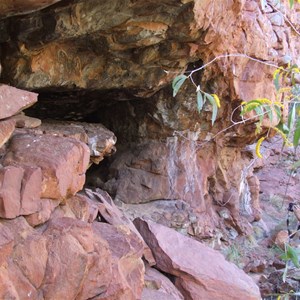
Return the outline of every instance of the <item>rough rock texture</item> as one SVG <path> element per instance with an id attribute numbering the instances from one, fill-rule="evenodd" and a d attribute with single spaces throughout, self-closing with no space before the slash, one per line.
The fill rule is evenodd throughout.
<path id="1" fill-rule="evenodd" d="M 25 299 L 89 299 L 97 296 L 100 299 L 130 299 L 135 300 L 141 297 L 143 286 L 144 265 L 141 259 L 143 251 L 143 244 L 140 238 L 125 226 L 114 226 L 102 223 L 91 223 L 86 220 L 80 220 L 74 217 L 60 215 L 53 218 L 41 227 L 34 229 L 27 223 L 23 217 L 19 217 L 13 220 L 0 220 L 0 247 L 1 251 L 0 268 L 0 299 L 16 298 Z M 82 198 L 78 196 L 75 202 Z"/>
<path id="2" fill-rule="evenodd" d="M 42 187 L 41 198 L 61 199 L 73 195 L 82 188 L 85 180 L 85 172 L 89 162 L 89 149 L 85 144 L 74 139 L 68 138 L 63 138 L 50 135 L 38 135 L 20 134 L 14 136 L 11 140 L 7 153 L 3 160 L 3 165 L 7 166 L 12 165 L 32 167 L 30 166 L 40 167 L 42 171 Z"/>
<path id="3" fill-rule="evenodd" d="M 104 159 L 104 156 L 108 156 L 112 154 L 116 151 L 115 146 L 116 142 L 116 138 L 113 132 L 104 127 L 103 125 L 98 123 L 96 124 L 80 122 L 63 122 L 46 120 L 39 126 L 33 126 L 38 128 L 30 129 L 25 131 L 29 133 L 42 134 L 50 134 L 56 136 L 73 138 L 85 143 L 89 146 L 91 159 L 92 162 L 97 164 Z"/>
<path id="4" fill-rule="evenodd" d="M 169 279 L 157 270 L 153 268 L 146 267 L 145 278 L 145 287 L 142 294 L 142 300 L 150 300 L 154 299 L 159 300 L 183 300 L 184 298 L 182 295 Z"/>
<path id="5" fill-rule="evenodd" d="M 0 6 L 0 19 L 2 18 L 6 18 L 10 16 L 26 14 L 46 7 L 55 3 L 59 2 L 61 0 L 33 0 L 25 1 L 25 2 L 21 0 L 2 0 Z"/>
<path id="6" fill-rule="evenodd" d="M 159 269 L 175 276 L 175 284 L 182 293 L 186 299 L 199 299 L 199 297 L 210 300 L 217 299 L 260 299 L 260 293 L 258 288 L 251 278 L 233 264 L 226 262 L 223 256 L 216 251 L 194 240 L 184 236 L 168 228 L 150 221 L 145 221 L 141 219 L 136 219 L 134 223 L 153 252 Z"/>
<path id="7" fill-rule="evenodd" d="M 1 84 L 0 87 L 0 119 L 2 119 L 13 116 L 14 115 L 34 104 L 37 100 L 37 94 L 35 93 L 24 91 L 7 85 Z"/>
<path id="8" fill-rule="evenodd" d="M 7 142 L 14 131 L 16 123 L 14 120 L 9 119 L 7 120 L 0 121 L 0 148 Z"/>
<path id="9" fill-rule="evenodd" d="M 261 96 L 275 100 L 275 91 L 271 77 L 275 68 L 250 58 L 283 65 L 292 57 L 297 64 L 299 48 L 295 39 L 288 38 L 293 30 L 286 25 L 281 11 L 284 7 L 270 0 L 263 8 L 260 1 L 220 1 L 200 0 L 190 1 L 166 0 L 159 3 L 151 0 L 144 1 L 114 0 L 108 4 L 94 0 L 63 1 L 33 14 L 2 20 L 0 25 L 1 47 L 2 80 L 16 86 L 40 91 L 40 103 L 29 112 L 35 116 L 86 120 L 102 123 L 116 133 L 120 144 L 119 153 L 109 170 L 109 175 L 101 179 L 100 186 L 113 194 L 119 200 L 128 203 L 143 203 L 159 199 L 185 200 L 198 213 L 208 216 L 212 221 L 210 225 L 212 229 L 221 221 L 215 211 L 224 207 L 230 211 L 232 221 L 239 233 L 250 233 L 249 222 L 261 218 L 258 197 L 259 183 L 251 171 L 251 153 L 240 151 L 243 147 L 256 139 L 253 121 L 238 125 L 227 130 L 223 130 L 239 119 L 237 107 L 241 103 Z M 221 58 L 193 76 L 193 81 L 206 92 L 219 94 L 222 103 L 215 125 L 211 126 L 211 107 L 206 104 L 202 113 L 198 115 L 194 86 L 186 82 L 176 98 L 172 97 L 169 86 L 171 81 L 177 74 L 200 67 L 216 57 L 225 54 L 235 54 L 226 58 Z M 293 22 L 297 22 L 298 6 L 286 16 Z"/>

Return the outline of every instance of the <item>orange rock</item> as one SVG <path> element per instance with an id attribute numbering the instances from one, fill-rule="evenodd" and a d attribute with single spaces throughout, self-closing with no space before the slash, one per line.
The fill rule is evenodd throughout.
<path id="1" fill-rule="evenodd" d="M 175 276 L 175 284 L 186 299 L 204 299 L 208 300 L 223 299 L 241 300 L 239 299 L 257 300 L 261 299 L 259 289 L 250 277 L 235 265 L 226 261 L 224 257 L 218 252 L 208 247 L 197 241 L 187 237 L 167 227 L 155 223 L 151 221 L 145 221 L 139 218 L 134 221 L 134 222 L 146 242 L 152 250 L 157 263 L 156 267 L 165 272 Z"/>
<path id="2" fill-rule="evenodd" d="M 9 146 L 8 151 L 3 161 L 3 165 L 16 165 L 26 167 L 39 167 L 42 171 L 42 187 L 41 198 L 62 199 L 73 195 L 83 187 L 85 180 L 85 172 L 88 166 L 90 153 L 88 147 L 83 143 L 71 138 L 65 138 L 48 135 L 40 135 L 18 134 L 13 137 Z"/>

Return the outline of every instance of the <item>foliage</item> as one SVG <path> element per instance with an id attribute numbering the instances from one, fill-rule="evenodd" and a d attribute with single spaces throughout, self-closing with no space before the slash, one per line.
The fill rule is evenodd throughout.
<path id="1" fill-rule="evenodd" d="M 221 106 L 219 97 L 215 94 L 210 94 L 205 92 L 201 90 L 200 85 L 196 86 L 196 91 L 197 107 L 199 114 L 202 110 L 207 101 L 209 102 L 212 107 L 212 116 L 211 120 L 213 126 L 215 122 L 217 117 L 218 109 Z M 178 76 L 176 76 L 173 80 L 172 85 L 173 93 L 173 97 L 175 97 L 186 79 L 191 78 L 191 74 L 188 76 L 182 74 Z"/>
<path id="2" fill-rule="evenodd" d="M 269 129 L 272 129 L 282 137 L 284 145 L 293 146 L 296 150 L 299 144 L 300 138 L 300 108 L 299 103 L 300 89 L 299 84 L 296 84 L 295 79 L 296 74 L 300 73 L 300 71 L 297 65 L 290 65 L 286 68 L 280 67 L 276 69 L 273 75 L 273 80 L 277 95 L 277 101 L 273 102 L 265 98 L 252 100 L 246 103 L 242 103 L 241 115 L 242 117 L 253 110 L 257 116 L 258 120 L 256 123 L 256 133 L 259 134 L 261 130 L 265 116 L 269 119 Z M 268 136 L 269 130 L 266 136 L 259 139 L 256 146 L 256 153 L 259 158 L 261 158 L 260 148 L 262 141 Z M 282 113 L 285 108 L 284 105 L 288 105 L 288 117 L 286 121 Z M 274 117 L 275 115 L 279 121 L 274 123 L 279 125 L 273 125 Z"/>
<path id="3" fill-rule="evenodd" d="M 285 249 L 283 254 L 281 254 L 280 258 L 287 263 L 283 274 L 283 282 L 287 281 L 286 280 L 288 269 L 289 262 L 292 262 L 295 267 L 298 268 L 300 267 L 299 263 L 299 259 L 298 257 L 300 253 L 300 249 L 295 248 L 286 243 L 285 245 Z"/>

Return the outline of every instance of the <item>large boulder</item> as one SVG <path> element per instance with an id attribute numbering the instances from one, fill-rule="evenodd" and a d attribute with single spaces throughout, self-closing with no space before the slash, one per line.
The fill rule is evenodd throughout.
<path id="1" fill-rule="evenodd" d="M 186 299 L 205 299 L 209 300 L 222 299 L 234 300 L 246 299 L 257 300 L 261 298 L 259 290 L 253 280 L 235 265 L 226 261 L 224 257 L 218 252 L 208 247 L 169 228 L 155 223 L 151 221 L 146 221 L 138 218 L 134 222 L 143 237 L 153 253 L 157 263 L 157 267 L 164 272 L 171 274 L 175 277 L 175 286 L 179 289 Z"/>
<path id="2" fill-rule="evenodd" d="M 19 134 L 12 138 L 6 154 L 3 160 L 3 165 L 6 166 L 12 165 L 26 167 L 39 167 L 42 171 L 42 187 L 41 198 L 62 199 L 74 195 L 77 191 L 81 190 L 85 181 L 85 174 L 89 161 L 90 153 L 88 147 L 83 143 L 71 138 L 64 138 L 51 135 L 41 135 Z"/>
<path id="3" fill-rule="evenodd" d="M 0 265 L 0 299 L 51 299 L 82 300 L 97 297 L 97 299 L 130 299 L 135 300 L 140 298 L 143 287 L 144 265 L 141 258 L 143 250 L 143 245 L 138 237 L 125 227 L 116 227 L 108 224 L 100 223 L 92 224 L 75 218 L 65 217 L 54 218 L 39 228 L 33 229 L 22 216 L 12 220 L 0 220 L 0 248 L 1 252 Z"/>

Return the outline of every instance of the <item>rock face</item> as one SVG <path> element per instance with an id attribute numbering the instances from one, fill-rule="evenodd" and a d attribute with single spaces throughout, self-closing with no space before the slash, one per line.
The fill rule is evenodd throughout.
<path id="1" fill-rule="evenodd" d="M 30 227 L 24 219 L 21 217 L 11 221 L 1 221 L 1 233 L 5 235 L 1 239 L 1 253 L 6 255 L 2 258 L 0 274 L 1 281 L 0 292 L 2 299 L 17 297 L 24 299 L 28 298 L 33 299 L 89 299 L 98 295 L 106 299 L 139 299 L 143 285 L 142 275 L 144 266 L 140 258 L 142 245 L 139 249 L 130 233 L 125 233 L 121 230 L 107 224 L 99 223 L 93 227 L 90 223 L 66 217 L 56 219 L 48 223 L 46 229 L 41 232 Z M 118 237 L 124 247 L 122 252 L 117 255 L 115 253 L 115 247 L 111 248 L 110 243 L 106 241 L 108 232 L 116 234 L 120 231 Z M 130 265 L 128 269 L 124 268 L 123 273 L 119 274 L 118 267 L 122 268 Z M 127 280 L 135 281 L 128 285 Z"/>
<path id="2" fill-rule="evenodd" d="M 153 252 L 159 269 L 175 276 L 175 284 L 184 296 L 184 299 L 197 299 L 201 298 L 210 300 L 217 299 L 260 299 L 259 289 L 250 278 L 233 264 L 226 262 L 223 256 L 217 252 L 192 239 L 186 237 L 166 227 L 156 224 L 151 221 L 145 221 L 137 218 L 134 223 Z"/>
<path id="3" fill-rule="evenodd" d="M 7 152 L 2 163 L 6 166 L 10 165 L 27 166 L 35 166 L 41 168 L 42 172 L 42 186 L 41 197 L 45 198 L 62 199 L 74 194 L 82 188 L 85 181 L 85 173 L 89 160 L 89 150 L 86 145 L 73 139 L 62 138 L 49 135 L 15 135 L 12 139 Z"/>
<path id="4" fill-rule="evenodd" d="M 249 233 L 250 227 L 249 222 L 260 219 L 259 196 L 259 184 L 251 169 L 251 153 L 240 149 L 256 140 L 254 123 L 241 124 L 225 129 L 233 124 L 230 120 L 239 121 L 237 108 L 241 101 L 247 101 L 261 96 L 275 100 L 275 91 L 271 77 L 275 67 L 257 62 L 250 57 L 274 64 L 284 64 L 289 56 L 295 59 L 299 57 L 296 42 L 287 38 L 291 29 L 285 25 L 282 15 L 277 11 L 283 8 L 271 2 L 262 7 L 258 1 L 181 1 L 166 0 L 158 5 L 152 1 L 114 1 L 109 4 L 93 0 L 61 2 L 32 14 L 2 21 L 0 26 L 3 70 L 1 80 L 19 87 L 40 91 L 40 103 L 29 111 L 32 116 L 50 117 L 101 122 L 118 136 L 119 150 L 109 168 L 109 174 L 101 177 L 97 184 L 111 193 L 116 200 L 131 204 L 142 203 L 161 199 L 186 201 L 198 214 L 204 214 L 213 221 L 210 225 L 213 230 L 221 220 L 216 212 L 223 207 L 229 210 L 238 233 Z M 176 98 L 172 97 L 169 86 L 172 79 L 185 70 L 196 69 L 218 56 L 228 53 L 232 56 L 220 58 L 203 70 L 193 75 L 194 82 L 207 92 L 219 94 L 221 104 L 215 124 L 211 125 L 212 112 L 210 105 L 205 105 L 201 115 L 197 111 L 195 87 L 189 83 L 185 83 Z M 112 143 L 95 142 L 90 138 L 90 151 L 97 153 L 101 147 L 113 149 Z M 289 19 L 295 22 L 297 9 L 289 13 Z M 103 159 L 95 154 L 93 162 Z M 226 18 L 221 17 L 224 10 L 229 14 Z"/>

